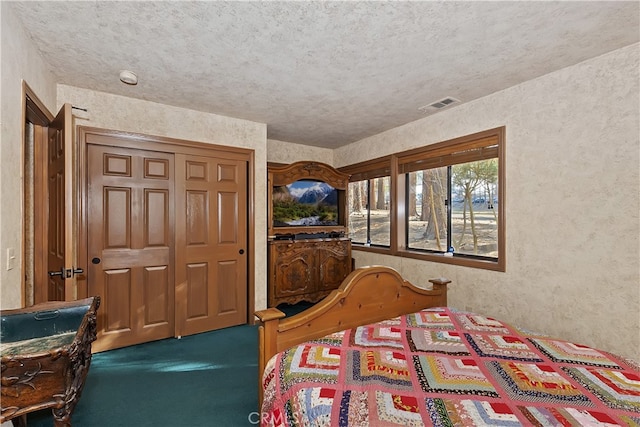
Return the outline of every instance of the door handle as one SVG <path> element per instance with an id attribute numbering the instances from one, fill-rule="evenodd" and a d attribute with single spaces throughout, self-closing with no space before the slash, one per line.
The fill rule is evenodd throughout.
<path id="1" fill-rule="evenodd" d="M 58 271 L 49 271 L 48 274 L 51 277 L 59 276 L 63 279 L 71 278 L 72 277 L 77 274 L 81 274 L 85 272 L 82 268 L 78 268 L 66 269 L 63 267 Z"/>
<path id="2" fill-rule="evenodd" d="M 242 254 L 240 255 L 244 254 L 244 249 L 240 249 L 239 252 L 239 254 Z"/>
<path id="3" fill-rule="evenodd" d="M 64 278 L 65 274 L 65 269 L 61 267 L 60 271 L 49 271 L 48 274 L 51 277 L 60 276 Z"/>

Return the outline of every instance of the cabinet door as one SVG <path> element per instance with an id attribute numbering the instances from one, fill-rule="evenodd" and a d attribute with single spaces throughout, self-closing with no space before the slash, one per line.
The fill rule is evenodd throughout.
<path id="1" fill-rule="evenodd" d="M 319 273 L 318 290 L 332 290 L 338 287 L 351 270 L 350 241 L 334 241 L 332 242 L 324 242 L 318 246 L 317 259 Z"/>
<path id="2" fill-rule="evenodd" d="M 272 246 L 273 254 L 277 262 L 274 263 L 273 275 L 272 279 L 274 283 L 278 285 L 273 288 L 275 298 L 285 298 L 291 296 L 299 295 L 313 291 L 314 275 L 314 259 L 313 248 L 300 247 L 294 244 L 289 243 L 287 244 L 276 244 Z"/>

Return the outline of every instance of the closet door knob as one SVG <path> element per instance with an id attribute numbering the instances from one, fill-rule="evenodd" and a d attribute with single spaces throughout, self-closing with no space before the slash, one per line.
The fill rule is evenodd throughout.
<path id="1" fill-rule="evenodd" d="M 242 254 L 240 255 L 244 254 L 244 249 L 240 249 L 239 252 L 239 254 Z"/>

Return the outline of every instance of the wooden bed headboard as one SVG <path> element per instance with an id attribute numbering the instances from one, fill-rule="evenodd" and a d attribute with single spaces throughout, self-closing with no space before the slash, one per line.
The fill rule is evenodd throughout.
<path id="1" fill-rule="evenodd" d="M 429 280 L 433 285 L 433 290 L 428 290 L 417 287 L 402 278 L 396 270 L 382 266 L 370 266 L 356 269 L 344 280 L 339 288 L 333 291 L 325 298 L 307 310 L 284 320 L 285 314 L 276 308 L 270 308 L 256 312 L 255 316 L 259 319 L 259 353 L 258 357 L 259 383 L 267 362 L 275 354 L 297 344 L 336 332 L 418 311 L 425 308 L 447 305 L 447 285 L 451 281 L 443 278 Z M 262 403 L 262 386 L 259 384 L 259 402 Z"/>

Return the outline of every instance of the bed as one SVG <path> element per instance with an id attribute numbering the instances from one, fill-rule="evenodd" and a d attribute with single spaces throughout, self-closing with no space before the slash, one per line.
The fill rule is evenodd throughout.
<path id="1" fill-rule="evenodd" d="M 99 296 L 68 302 L 49 302 L 15 310 L 5 310 L 1 312 L 0 348 L 1 356 L 1 408 L 0 423 L 11 420 L 18 425 L 26 425 L 26 414 L 51 407 L 55 426 L 70 426 L 72 413 L 80 397 L 92 358 L 91 344 L 96 338 L 96 313 L 100 303 Z"/>
<path id="2" fill-rule="evenodd" d="M 259 319 L 259 349 L 261 424 L 268 426 L 310 425 L 347 426 L 427 425 L 446 426 L 475 426 L 640 425 L 640 371 L 635 363 L 604 351 L 522 330 L 496 319 L 447 307 L 446 300 L 447 279 L 432 279 L 432 290 L 420 289 L 405 281 L 396 271 L 386 267 L 377 266 L 355 270 L 343 283 L 340 288 L 312 308 L 288 319 L 279 310 L 272 308 L 255 313 Z"/>

